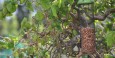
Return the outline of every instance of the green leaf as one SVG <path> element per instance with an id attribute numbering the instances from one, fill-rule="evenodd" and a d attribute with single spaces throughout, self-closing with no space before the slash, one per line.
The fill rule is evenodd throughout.
<path id="1" fill-rule="evenodd" d="M 74 1 L 75 0 L 68 0 L 68 1 L 71 5 Z"/>
<path id="2" fill-rule="evenodd" d="M 26 21 L 27 23 L 27 18 L 26 19 L 25 17 L 21 23 L 21 28 L 24 28 L 25 26 Z"/>
<path id="3" fill-rule="evenodd" d="M 56 27 L 56 23 L 52 23 L 51 25 L 53 26 L 50 27 L 55 28 Z"/>
<path id="4" fill-rule="evenodd" d="M 42 39 L 41 42 L 42 45 L 45 45 L 46 44 L 46 40 L 44 39 Z"/>
<path id="5" fill-rule="evenodd" d="M 36 30 L 36 26 L 34 25 L 32 25 L 32 30 L 35 31 Z"/>
<path id="6" fill-rule="evenodd" d="M 9 12 L 12 13 L 16 10 L 16 7 L 14 3 L 12 2 L 11 2 L 7 4 L 6 7 Z"/>
<path id="7" fill-rule="evenodd" d="M 115 38 L 114 34 L 115 36 L 115 31 L 108 31 L 105 38 L 106 38 L 107 45 L 110 47 L 112 47 L 115 43 Z"/>
<path id="8" fill-rule="evenodd" d="M 58 6 L 60 9 L 62 2 L 62 0 L 58 0 L 59 3 Z"/>
<path id="9" fill-rule="evenodd" d="M 50 4 L 51 4 L 50 0 L 40 0 L 40 3 L 45 10 L 50 8 Z"/>
<path id="10" fill-rule="evenodd" d="M 0 39 L 0 44 L 3 45 L 7 44 L 4 42 L 6 41 L 1 40 Z"/>
<path id="11" fill-rule="evenodd" d="M 3 10 L 3 15 L 6 16 L 6 15 L 8 12 L 8 11 L 6 7 L 4 7 Z"/>
<path id="12" fill-rule="evenodd" d="M 12 13 L 8 12 L 7 12 L 6 16 L 12 16 Z"/>
<path id="13" fill-rule="evenodd" d="M 108 54 L 104 54 L 104 58 L 113 58 L 112 55 Z"/>
<path id="14" fill-rule="evenodd" d="M 2 18 L 4 17 L 2 12 L 0 10 L 0 20 L 4 19 Z"/>
<path id="15" fill-rule="evenodd" d="M 18 57 L 21 58 L 23 58 L 25 56 L 20 52 Z"/>
<path id="16" fill-rule="evenodd" d="M 29 1 L 25 4 L 27 5 L 27 9 L 28 9 L 32 11 L 33 11 L 32 3 Z"/>
<path id="17" fill-rule="evenodd" d="M 31 47 L 28 48 L 28 53 L 31 54 L 34 52 L 35 48 Z"/>
<path id="18" fill-rule="evenodd" d="M 61 21 L 57 20 L 56 27 L 59 31 L 62 31 L 62 29 L 60 25 L 61 23 Z"/>
<path id="19" fill-rule="evenodd" d="M 25 2 L 27 0 L 20 0 L 20 2 L 21 4 Z"/>
<path id="20" fill-rule="evenodd" d="M 42 11 L 38 11 L 35 16 L 35 18 L 39 21 L 41 21 L 42 20 L 44 16 Z"/>
<path id="21" fill-rule="evenodd" d="M 59 4 L 59 0 L 57 1 L 58 0 L 54 0 L 52 3 L 52 5 L 56 5 L 55 6 Z"/>
<path id="22" fill-rule="evenodd" d="M 115 13 L 114 13 L 111 15 L 115 17 Z"/>
<path id="23" fill-rule="evenodd" d="M 95 1 L 93 0 L 79 0 L 78 3 L 79 4 L 86 4 L 93 3 Z"/>
<path id="24" fill-rule="evenodd" d="M 57 17 L 57 11 L 55 6 L 52 6 L 51 8 L 53 16 Z"/>
<path id="25" fill-rule="evenodd" d="M 12 41 L 8 43 L 8 47 L 9 49 L 14 48 L 14 42 Z"/>
<path id="26" fill-rule="evenodd" d="M 46 54 L 47 50 L 42 50 L 42 56 L 46 56 Z"/>
<path id="27" fill-rule="evenodd" d="M 28 22 L 27 18 L 24 18 L 21 24 L 21 28 L 24 29 L 30 29 L 31 28 L 31 24 Z"/>

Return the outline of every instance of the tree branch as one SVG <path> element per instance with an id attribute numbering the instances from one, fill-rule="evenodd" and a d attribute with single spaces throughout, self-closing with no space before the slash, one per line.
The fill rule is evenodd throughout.
<path id="1" fill-rule="evenodd" d="M 112 13 L 115 13 L 115 8 L 107 10 L 103 16 L 101 15 L 96 15 L 98 16 L 94 15 L 94 21 L 95 20 L 100 20 L 101 21 L 105 20 L 108 15 Z M 92 17 L 93 19 L 93 16 L 91 16 Z"/>
<path id="2" fill-rule="evenodd" d="M 77 4 L 78 0 L 74 0 L 73 4 L 72 5 L 72 9 L 74 9 L 76 4 Z"/>
<path id="3" fill-rule="evenodd" d="M 107 18 L 109 14 L 114 13 L 115 13 L 115 8 L 111 9 L 109 9 L 103 14 L 105 15 L 94 15 L 94 18 L 93 15 L 88 14 L 90 13 L 85 12 L 85 13 L 89 18 L 93 18 L 94 20 L 98 20 L 102 21 L 106 19 Z"/>
<path id="4" fill-rule="evenodd" d="M 71 11 L 70 14 L 73 19 L 77 19 L 78 18 L 74 15 L 76 14 L 73 14 Z"/>

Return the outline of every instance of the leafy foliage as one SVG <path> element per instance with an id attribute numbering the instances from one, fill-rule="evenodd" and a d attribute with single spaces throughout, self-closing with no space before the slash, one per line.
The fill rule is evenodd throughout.
<path id="1" fill-rule="evenodd" d="M 113 47 L 111 46 L 115 44 L 115 38 L 114 34 L 115 36 L 115 31 L 108 31 L 107 35 L 106 33 L 106 37 L 107 45 L 111 47 Z"/>
<path id="2" fill-rule="evenodd" d="M 0 20 L 2 20 L 6 18 L 7 16 L 11 16 L 13 12 L 15 12 L 18 7 L 17 6 L 18 4 L 22 5 L 21 4 L 25 3 L 28 10 L 32 12 L 36 11 L 36 13 L 34 16 L 30 16 L 29 21 L 28 18 L 24 18 L 22 22 L 21 23 L 21 29 L 17 31 L 15 31 L 16 34 L 9 33 L 6 35 L 14 35 L 12 36 L 3 36 L 1 40 L 0 41 L 0 49 L 10 49 L 14 52 L 11 54 L 15 57 L 23 58 L 24 57 L 48 58 L 61 58 L 62 53 L 68 57 L 70 56 L 73 57 L 77 57 L 75 56 L 79 53 L 80 41 L 80 34 L 78 29 L 77 31 L 78 26 L 82 27 L 83 22 L 81 18 L 80 20 L 75 18 L 75 21 L 73 18 L 70 13 L 74 14 L 76 18 L 77 17 L 80 15 L 85 17 L 89 20 L 88 16 L 87 18 L 84 11 L 80 11 L 81 12 L 78 16 L 77 14 L 80 12 L 77 12 L 77 10 L 83 10 L 83 8 L 85 8 L 89 7 L 89 10 L 85 9 L 85 11 L 89 12 L 92 16 L 93 14 L 90 13 L 91 8 L 90 4 L 93 5 L 94 3 L 94 9 L 92 13 L 95 15 L 101 15 L 97 13 L 101 13 L 102 16 L 105 11 L 105 10 L 111 8 L 115 8 L 115 0 L 107 0 L 109 1 L 103 0 L 80 0 L 74 5 L 74 2 L 78 0 L 19 0 L 21 1 L 15 0 L 5 0 L 3 6 L 2 10 L 0 10 Z M 101 22 L 97 20 L 93 23 L 95 23 L 95 26 L 92 27 L 95 27 L 96 33 L 95 31 L 96 37 L 96 43 L 97 51 L 102 54 L 104 54 L 103 58 L 111 58 L 114 56 L 106 53 L 108 52 L 111 53 L 110 51 L 112 47 L 115 47 L 115 27 L 114 29 L 115 19 L 114 20 L 115 15 L 113 14 L 109 15 L 106 20 Z M 80 8 L 75 10 L 73 6 L 75 6 L 76 8 Z M 87 55 L 82 58 L 86 58 L 88 57 Z M 78 7 L 80 6 L 78 5 L 82 5 L 81 8 Z M 75 49 L 76 46 L 79 49 Z M 81 14 L 82 12 L 84 13 L 82 14 Z M 8 24 L 7 28 L 9 26 Z M 88 22 L 90 21 L 85 21 Z M 85 5 L 87 6 L 84 6 Z"/>

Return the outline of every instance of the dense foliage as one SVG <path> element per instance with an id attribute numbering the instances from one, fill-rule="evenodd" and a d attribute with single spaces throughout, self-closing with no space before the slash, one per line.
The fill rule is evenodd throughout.
<path id="1" fill-rule="evenodd" d="M 92 25 L 93 22 L 93 28 L 95 28 L 96 42 L 96 50 L 98 54 L 96 57 L 101 56 L 101 58 L 114 58 L 115 56 L 115 12 L 115 0 L 4 0 L 3 6 L 2 4 L 0 7 L 0 50 L 4 52 L 2 56 L 4 55 L 8 57 L 27 58 L 27 57 L 32 58 L 34 57 L 39 58 L 58 58 L 71 57 L 75 57 L 79 54 L 81 46 L 81 40 L 80 33 L 78 29 L 82 26 L 88 25 L 80 18 L 86 18 L 90 25 L 90 20 Z M 25 9 L 29 11 L 30 12 L 24 15 L 22 14 L 26 13 L 20 14 L 24 16 L 23 17 L 19 19 L 17 17 L 15 14 L 13 14 L 18 8 L 19 10 L 19 5 L 25 5 L 26 7 Z M 84 55 L 83 58 L 87 58 L 90 56 Z M 7 20 L 7 17 L 11 16 L 10 20 Z M 17 11 L 17 14 L 21 13 Z M 91 21 L 90 18 L 93 18 Z M 32 13 L 36 13 L 35 15 Z M 23 7 L 22 11 L 24 9 Z M 9 54 L 6 53 L 9 52 Z"/>

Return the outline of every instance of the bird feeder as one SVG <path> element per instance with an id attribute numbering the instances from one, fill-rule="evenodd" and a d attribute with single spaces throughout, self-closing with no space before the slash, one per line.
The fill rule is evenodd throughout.
<path id="1" fill-rule="evenodd" d="M 77 4 L 80 6 L 78 7 L 80 9 L 80 15 L 84 16 L 85 19 L 84 20 L 86 22 L 86 27 L 84 23 L 83 26 L 80 28 L 80 36 L 81 36 L 81 51 L 80 52 L 82 53 L 82 56 L 83 54 L 87 54 L 90 55 L 90 54 L 94 54 L 96 50 L 96 45 L 95 45 L 95 28 L 94 28 L 95 26 L 94 26 L 94 21 L 93 21 L 93 18 L 90 17 L 88 17 L 88 15 L 86 13 L 90 14 L 90 15 L 94 16 L 94 8 L 93 7 L 94 7 L 94 0 L 79 0 Z M 88 22 L 91 22 L 91 24 L 88 24 Z M 79 58 L 80 53 L 79 53 L 78 58 Z M 91 22 L 92 20 L 93 22 Z M 87 17 L 88 17 L 88 18 Z M 82 22 L 83 23 L 83 22 Z"/>

